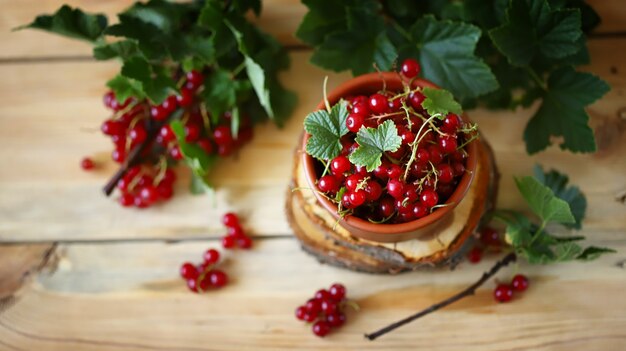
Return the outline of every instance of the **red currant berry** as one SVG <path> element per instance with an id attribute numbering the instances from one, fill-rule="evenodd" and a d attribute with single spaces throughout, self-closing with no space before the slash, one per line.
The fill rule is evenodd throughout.
<path id="1" fill-rule="evenodd" d="M 372 95 L 371 95 L 368 100 L 369 107 L 370 111 L 374 114 L 382 114 L 387 113 L 389 109 L 387 97 L 381 94 L 377 93 Z"/>
<path id="2" fill-rule="evenodd" d="M 231 131 L 229 127 L 225 126 L 218 126 L 213 132 L 213 137 L 216 143 L 216 144 L 221 145 L 232 144 L 233 141 Z"/>
<path id="3" fill-rule="evenodd" d="M 169 151 L 170 156 L 175 160 L 181 160 L 183 159 L 183 155 L 178 145 L 174 145 Z"/>
<path id="4" fill-rule="evenodd" d="M 245 234 L 242 228 L 237 224 L 238 225 L 233 225 L 228 227 L 227 232 L 229 236 L 232 236 L 236 238 L 240 237 L 245 236 Z"/>
<path id="5" fill-rule="evenodd" d="M 331 295 L 329 291 L 325 289 L 320 289 L 315 293 L 314 298 L 320 301 L 327 300 L 331 299 Z"/>
<path id="6" fill-rule="evenodd" d="M 139 193 L 143 201 L 148 204 L 152 204 L 156 202 L 158 200 L 159 196 L 159 195 L 155 187 L 151 185 L 147 185 L 142 188 L 141 189 Z"/>
<path id="7" fill-rule="evenodd" d="M 106 135 L 111 136 L 120 135 L 124 133 L 124 129 L 121 124 L 117 121 L 113 120 L 105 120 L 101 126 L 101 131 Z"/>
<path id="8" fill-rule="evenodd" d="M 410 58 L 406 58 L 402 63 L 401 68 L 401 72 L 404 77 L 411 79 L 409 78 L 414 78 L 419 74 L 420 70 L 420 66 L 417 60 Z"/>
<path id="9" fill-rule="evenodd" d="M 336 313 L 330 314 L 326 316 L 326 322 L 332 327 L 336 328 L 341 326 L 345 324 L 346 318 L 345 314 L 341 313 L 342 312 L 338 312 Z"/>
<path id="10" fill-rule="evenodd" d="M 402 98 L 395 98 L 389 100 L 388 103 L 389 110 L 392 112 L 399 112 L 402 107 Z"/>
<path id="11" fill-rule="evenodd" d="M 393 199 L 389 197 L 383 197 L 379 203 L 379 211 L 380 215 L 384 218 L 388 218 L 389 217 L 394 213 L 396 209 L 395 207 L 395 203 Z"/>
<path id="12" fill-rule="evenodd" d="M 343 300 L 346 295 L 346 289 L 342 284 L 336 283 L 332 285 L 331 286 L 328 292 L 333 300 L 337 302 Z"/>
<path id="13" fill-rule="evenodd" d="M 317 318 L 317 314 L 313 314 L 308 312 L 304 315 L 303 319 L 305 322 L 310 323 L 314 322 Z"/>
<path id="14" fill-rule="evenodd" d="M 438 140 L 438 144 L 441 150 L 444 154 L 450 154 L 455 152 L 457 148 L 457 141 L 455 137 L 449 136 L 440 136 Z"/>
<path id="15" fill-rule="evenodd" d="M 252 239 L 249 236 L 243 235 L 236 237 L 237 246 L 242 249 L 249 249 L 251 248 L 253 243 Z"/>
<path id="16" fill-rule="evenodd" d="M 91 170 L 95 168 L 95 164 L 94 162 L 91 158 L 87 158 L 87 157 L 82 159 L 80 165 L 83 170 Z"/>
<path id="17" fill-rule="evenodd" d="M 323 192 L 331 192 L 333 193 L 338 191 L 339 189 L 339 184 L 336 178 L 330 175 L 328 175 L 321 177 L 318 181 L 318 188 Z"/>
<path id="18" fill-rule="evenodd" d="M 387 188 L 386 186 L 387 191 L 394 199 L 398 200 L 403 198 L 404 192 L 404 187 L 403 183 L 396 179 L 390 179 L 387 184 Z"/>
<path id="19" fill-rule="evenodd" d="M 516 291 L 520 292 L 524 291 L 528 288 L 529 284 L 529 281 L 527 277 L 521 274 L 518 274 L 513 277 L 511 284 L 511 287 Z"/>
<path id="20" fill-rule="evenodd" d="M 401 131 L 399 135 L 401 137 L 402 141 L 403 144 L 407 145 L 413 143 L 415 140 L 415 134 L 409 130 L 407 129 L 405 129 Z"/>
<path id="21" fill-rule="evenodd" d="M 513 292 L 512 288 L 508 285 L 504 284 L 499 284 L 494 291 L 494 296 L 495 300 L 502 303 L 507 302 L 511 300 L 513 296 Z"/>
<path id="22" fill-rule="evenodd" d="M 204 81 L 204 77 L 201 73 L 196 70 L 192 70 L 186 74 L 187 81 L 190 82 L 196 86 L 200 86 Z"/>
<path id="23" fill-rule="evenodd" d="M 180 268 L 180 274 L 182 278 L 187 279 L 195 279 L 198 277 L 199 273 L 195 266 L 189 262 L 185 262 Z"/>
<path id="24" fill-rule="evenodd" d="M 467 257 L 469 262 L 474 263 L 478 263 L 481 261 L 482 257 L 482 251 L 480 248 L 474 247 L 468 252 Z"/>
<path id="25" fill-rule="evenodd" d="M 226 249 L 230 249 L 235 247 L 236 240 L 234 236 L 229 235 L 222 237 L 222 246 Z"/>
<path id="26" fill-rule="evenodd" d="M 416 160 L 418 164 L 427 164 L 430 159 L 430 153 L 425 149 L 418 149 L 416 153 Z"/>
<path id="27" fill-rule="evenodd" d="M 437 169 L 438 181 L 444 184 L 448 184 L 452 182 L 454 178 L 454 172 L 452 168 L 449 164 L 443 163 L 436 166 Z"/>
<path id="28" fill-rule="evenodd" d="M 180 94 L 176 96 L 177 103 L 182 107 L 186 107 L 192 104 L 194 95 L 192 90 L 186 89 L 182 89 Z"/>
<path id="29" fill-rule="evenodd" d="M 454 162 L 452 165 L 453 172 L 456 177 L 462 176 L 465 172 L 466 170 L 464 165 L 460 162 Z"/>
<path id="30" fill-rule="evenodd" d="M 341 203 L 345 209 L 349 209 L 354 208 L 350 200 L 349 192 L 348 194 L 347 192 L 342 195 Z"/>
<path id="31" fill-rule="evenodd" d="M 425 96 L 422 92 L 418 91 L 416 91 L 409 94 L 409 103 L 413 109 L 417 110 L 421 110 L 423 101 L 427 98 Z"/>
<path id="32" fill-rule="evenodd" d="M 481 232 L 480 237 L 480 241 L 486 246 L 493 246 L 497 247 L 501 245 L 501 239 L 499 234 L 498 231 L 490 227 L 485 227 Z"/>
<path id="33" fill-rule="evenodd" d="M 346 189 L 349 191 L 355 191 L 357 188 L 359 183 L 363 181 L 364 177 L 358 174 L 352 174 L 346 178 L 345 183 Z"/>
<path id="34" fill-rule="evenodd" d="M 347 117 L 346 121 L 346 125 L 349 131 L 355 133 L 357 133 L 359 130 L 363 125 L 365 121 L 364 115 L 352 113 Z"/>
<path id="35" fill-rule="evenodd" d="M 152 106 L 150 110 L 150 114 L 153 119 L 158 121 L 162 121 L 166 119 L 167 118 L 169 114 L 167 110 L 160 105 L 156 106 Z"/>
<path id="36" fill-rule="evenodd" d="M 334 175 L 339 175 L 349 171 L 351 168 L 351 164 L 347 157 L 345 156 L 338 156 L 336 157 L 329 162 L 331 162 L 330 167 L 331 170 Z"/>
<path id="37" fill-rule="evenodd" d="M 338 308 L 337 304 L 333 301 L 329 300 L 322 300 L 321 304 L 320 304 L 322 312 L 328 315 L 329 314 L 331 314 L 337 312 Z"/>
<path id="38" fill-rule="evenodd" d="M 124 162 L 126 157 L 126 153 L 124 149 L 118 148 L 116 148 L 112 153 L 112 158 L 115 162 L 119 163 L 123 163 Z"/>
<path id="39" fill-rule="evenodd" d="M 451 113 L 447 115 L 446 116 L 442 122 L 441 130 L 445 133 L 452 134 L 456 134 L 461 125 L 461 122 L 459 118 L 456 114 Z"/>
<path id="40" fill-rule="evenodd" d="M 323 337 L 327 335 L 330 331 L 330 325 L 325 321 L 318 321 L 313 324 L 312 329 L 313 333 L 317 336 L 319 337 Z"/>
<path id="41" fill-rule="evenodd" d="M 321 300 L 315 299 L 310 299 L 306 302 L 305 307 L 310 314 L 317 315 L 321 310 Z"/>
<path id="42" fill-rule="evenodd" d="M 305 307 L 304 306 L 300 306 L 296 309 L 295 314 L 297 319 L 300 320 L 305 320 L 305 316 L 307 315 L 307 311 Z"/>
<path id="43" fill-rule="evenodd" d="M 206 154 L 209 155 L 213 154 L 215 150 L 214 151 L 214 147 L 212 143 L 209 139 L 202 139 L 198 141 L 197 144 L 201 149 L 203 149 Z"/>
<path id="44" fill-rule="evenodd" d="M 380 166 L 375 169 L 374 169 L 373 173 L 375 177 L 381 180 L 387 180 L 388 178 L 387 170 L 389 166 L 386 162 L 383 162 Z"/>
<path id="45" fill-rule="evenodd" d="M 429 209 L 438 204 L 439 198 L 437 194 L 434 190 L 429 189 L 425 189 L 420 195 L 420 201 L 423 205 Z"/>
<path id="46" fill-rule="evenodd" d="M 188 124 L 184 127 L 185 135 L 185 141 L 189 143 L 196 141 L 199 138 L 200 134 L 200 128 L 198 125 L 194 124 Z"/>
<path id="47" fill-rule="evenodd" d="M 434 145 L 430 145 L 428 148 L 429 156 L 429 161 L 435 165 L 436 165 L 442 162 L 443 158 L 443 156 L 442 152 L 439 147 Z"/>
<path id="48" fill-rule="evenodd" d="M 239 218 L 236 213 L 231 212 L 227 212 L 229 213 L 224 214 L 222 218 L 222 224 L 227 227 L 238 227 L 240 223 Z"/>
<path id="49" fill-rule="evenodd" d="M 234 146 L 231 142 L 231 144 L 224 144 L 218 145 L 218 147 L 217 154 L 221 157 L 226 157 L 232 154 L 234 150 Z"/>
<path id="50" fill-rule="evenodd" d="M 403 172 L 401 167 L 399 165 L 395 164 L 391 164 L 387 169 L 387 174 L 389 179 L 399 179 Z"/>
<path id="51" fill-rule="evenodd" d="M 218 262 L 220 258 L 220 255 L 218 251 L 214 249 L 209 249 L 204 253 L 203 257 L 205 262 L 209 264 L 213 264 Z"/>
<path id="52" fill-rule="evenodd" d="M 404 197 L 403 201 L 407 201 L 411 203 L 415 202 L 418 198 L 418 188 L 416 185 L 412 184 L 408 184 L 404 186 Z"/>
<path id="53" fill-rule="evenodd" d="M 223 271 L 219 270 L 213 270 L 208 273 L 209 280 L 211 285 L 215 287 L 222 287 L 227 284 L 228 280 L 228 277 Z"/>
<path id="54" fill-rule="evenodd" d="M 365 191 L 363 190 L 355 190 L 357 191 L 350 192 L 349 195 L 350 202 L 353 207 L 358 207 L 364 204 L 367 196 Z"/>
<path id="55" fill-rule="evenodd" d="M 382 194 L 382 188 L 380 184 L 376 181 L 374 180 L 368 180 L 364 188 L 366 195 L 367 201 L 372 202 L 378 200 Z"/>
<path id="56" fill-rule="evenodd" d="M 167 183 L 161 182 L 157 187 L 157 192 L 158 194 L 160 199 L 166 200 L 170 199 L 173 195 L 173 190 L 172 183 Z"/>
<path id="57" fill-rule="evenodd" d="M 413 216 L 416 220 L 417 219 L 427 216 L 429 213 L 428 214 L 428 210 L 426 207 L 419 203 L 415 203 L 413 206 Z"/>
<path id="58" fill-rule="evenodd" d="M 176 140 L 176 137 L 173 131 L 169 125 L 165 125 L 159 130 L 159 134 L 162 138 L 165 144 L 171 141 Z"/>
<path id="59" fill-rule="evenodd" d="M 188 287 L 190 291 L 197 293 L 199 290 L 199 285 L 196 279 L 188 279 L 187 282 L 187 287 Z"/>
<path id="60" fill-rule="evenodd" d="M 134 196 L 131 194 L 127 193 L 123 193 L 120 197 L 119 199 L 119 203 L 124 207 L 129 207 L 133 205 L 134 203 Z"/>
<path id="61" fill-rule="evenodd" d="M 164 173 L 164 174 L 159 184 L 165 183 L 172 184 L 173 184 L 176 179 L 176 174 L 172 169 L 168 168 Z"/>
<path id="62" fill-rule="evenodd" d="M 351 114 L 355 114 L 363 116 L 364 118 L 368 116 L 370 114 L 370 110 L 367 102 L 361 102 L 356 104 L 355 104 L 352 109 Z"/>
<path id="63" fill-rule="evenodd" d="M 103 102 L 106 108 L 114 109 L 114 104 L 118 104 L 117 103 L 114 91 L 108 91 L 103 97 Z"/>
<path id="64" fill-rule="evenodd" d="M 164 110 L 169 114 L 170 114 L 175 111 L 178 106 L 178 104 L 177 97 L 172 95 L 167 98 L 161 105 Z"/>
<path id="65" fill-rule="evenodd" d="M 141 143 L 146 140 L 147 134 L 145 129 L 141 124 L 137 124 L 130 130 L 129 135 L 133 145 L 136 145 Z"/>

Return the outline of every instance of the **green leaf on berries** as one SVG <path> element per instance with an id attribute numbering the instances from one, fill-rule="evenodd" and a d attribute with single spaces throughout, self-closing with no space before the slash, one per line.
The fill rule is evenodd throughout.
<path id="1" fill-rule="evenodd" d="M 595 152 L 596 146 L 593 131 L 588 125 L 589 117 L 585 110 L 586 106 L 594 102 L 608 92 L 610 88 L 603 80 L 590 73 L 576 72 L 572 67 L 564 67 L 552 72 L 548 81 L 548 87 L 543 96 L 543 102 L 538 110 L 528 123 L 524 132 L 527 152 L 531 154 L 544 150 L 551 144 L 551 136 L 563 136 L 563 141 L 560 145 L 561 149 L 577 152 Z"/>
<path id="2" fill-rule="evenodd" d="M 431 16 L 425 16 L 412 25 L 399 48 L 401 58 L 414 57 L 419 58 L 424 76 L 439 85 L 451 91 L 460 100 L 467 98 L 479 96 L 496 89 L 499 85 L 488 65 L 475 55 L 474 51 L 481 34 L 480 28 L 466 23 L 438 20 Z"/>
<path id="3" fill-rule="evenodd" d="M 580 9 L 570 9 L 552 10 L 546 0 L 512 0 L 507 11 L 507 22 L 501 26 L 491 30 L 489 34 L 495 45 L 509 60 L 514 65 L 521 66 L 528 65 L 539 55 L 550 58 L 562 58 L 575 53 L 579 50 L 578 39 L 582 35 Z"/>
<path id="4" fill-rule="evenodd" d="M 119 57 L 123 59 L 127 59 L 138 54 L 138 50 L 137 43 L 132 40 L 122 40 L 114 43 L 99 45 L 93 48 L 93 56 L 98 60 L 108 60 L 114 58 Z"/>
<path id="5" fill-rule="evenodd" d="M 447 114 L 451 112 L 457 114 L 461 114 L 462 110 L 461 106 L 454 99 L 453 95 L 448 91 L 443 89 L 427 88 L 422 89 L 422 92 L 426 98 L 422 103 L 422 107 L 432 116 L 439 115 L 438 119 L 444 119 Z"/>
<path id="6" fill-rule="evenodd" d="M 121 74 L 126 77 L 134 80 L 139 83 L 145 95 L 155 104 L 159 104 L 165 100 L 168 96 L 176 91 L 176 86 L 174 81 L 167 75 L 160 72 L 155 72 L 148 61 L 140 57 L 136 56 L 125 61 L 122 67 Z"/>
<path id="7" fill-rule="evenodd" d="M 14 29 L 19 30 L 28 28 L 37 29 L 62 35 L 68 37 L 94 42 L 100 38 L 104 30 L 107 26 L 107 19 L 105 15 L 101 14 L 92 14 L 86 13 L 77 8 L 75 9 L 67 5 L 63 5 L 58 11 L 51 15 L 42 15 L 37 17 L 32 23 Z"/>
<path id="8" fill-rule="evenodd" d="M 212 189 L 212 187 L 206 177 L 216 161 L 215 155 L 207 155 L 205 151 L 199 146 L 195 144 L 187 143 L 185 140 L 184 124 L 179 120 L 175 120 L 170 123 L 170 126 L 176 137 L 177 141 L 185 162 L 192 171 L 195 177 L 203 183 L 205 188 Z M 203 187 L 196 187 L 196 189 L 200 189 Z"/>
<path id="9" fill-rule="evenodd" d="M 331 108 L 330 112 L 326 110 L 319 110 L 311 113 L 304 119 L 304 126 L 305 130 L 310 136 L 306 146 L 306 152 L 310 155 L 321 160 L 329 160 L 339 155 L 342 149 L 341 137 L 348 133 L 346 122 L 348 116 L 347 103 L 342 100 Z"/>
<path id="10" fill-rule="evenodd" d="M 245 83 L 235 80 L 229 72 L 222 69 L 217 69 L 205 78 L 206 85 L 211 87 L 211 89 L 206 89 L 202 91 L 201 95 L 207 107 L 210 111 L 212 116 L 216 119 L 217 118 L 226 112 L 232 110 L 236 104 L 238 94 L 241 90 L 245 89 L 247 85 Z"/>
<path id="11" fill-rule="evenodd" d="M 346 12 L 347 16 L 347 28 L 341 31 L 330 33 L 312 55 L 311 62 L 322 67 L 335 71 L 350 69 L 355 76 L 361 74 L 374 71 L 376 66 L 379 70 L 385 71 L 390 69 L 397 56 L 396 48 L 392 44 L 384 30 L 385 26 L 384 20 L 377 13 L 361 7 L 349 7 Z"/>
<path id="12" fill-rule="evenodd" d="M 564 224 L 570 224 L 575 223 L 575 219 L 572 214 L 567 202 L 556 197 L 550 188 L 542 184 L 535 178 L 527 176 L 515 179 L 518 189 L 534 213 L 538 215 L 545 223 L 553 221 Z"/>
<path id="13" fill-rule="evenodd" d="M 384 152 L 394 152 L 401 146 L 402 140 L 398 133 L 395 123 L 388 119 L 376 128 L 361 128 L 358 132 L 355 140 L 360 146 L 350 154 L 349 159 L 353 164 L 366 167 L 367 172 L 371 172 L 382 164 L 381 158 Z"/>
<path id="14" fill-rule="evenodd" d="M 120 103 L 131 97 L 134 97 L 138 99 L 142 99 L 145 98 L 145 94 L 140 83 L 134 79 L 130 79 L 121 75 L 117 75 L 112 79 L 107 82 L 107 86 L 115 93 L 116 98 Z"/>
<path id="15" fill-rule="evenodd" d="M 551 170 L 548 172 L 544 172 L 540 165 L 536 165 L 534 169 L 534 177 L 541 183 L 552 190 L 555 196 L 567 202 L 570 208 L 571 212 L 575 219 L 575 223 L 564 223 L 565 226 L 571 228 L 580 229 L 582 225 L 582 221 L 586 212 L 587 202 L 585 197 L 578 187 L 574 186 L 568 186 L 569 178 L 565 175 L 555 170 Z"/>

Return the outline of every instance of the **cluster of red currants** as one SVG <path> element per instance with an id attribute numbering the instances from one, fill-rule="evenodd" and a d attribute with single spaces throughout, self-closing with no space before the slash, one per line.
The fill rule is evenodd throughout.
<path id="1" fill-rule="evenodd" d="M 484 251 L 490 250 L 499 251 L 503 244 L 502 239 L 499 232 L 495 229 L 491 227 L 484 227 L 480 232 L 479 241 L 467 254 L 467 258 L 469 262 L 474 263 L 478 263 L 481 261 Z"/>
<path id="2" fill-rule="evenodd" d="M 209 155 L 216 155 L 220 157 L 226 157 L 232 154 L 240 147 L 252 139 L 253 131 L 250 119 L 241 115 L 240 126 L 237 135 L 233 135 L 231 128 L 231 113 L 226 113 L 218 118 L 209 116 L 203 101 L 197 97 L 197 93 L 204 87 L 204 75 L 196 70 L 186 73 L 185 79 L 181 80 L 180 94 L 170 96 L 160 105 L 152 105 L 146 100 L 140 100 L 132 97 L 120 103 L 112 91 L 108 92 L 104 97 L 104 105 L 114 112 L 112 117 L 104 121 L 101 127 L 102 132 L 110 137 L 115 147 L 112 153 L 112 160 L 122 164 L 133 149 L 147 142 L 136 165 L 140 165 L 141 173 L 154 174 L 161 172 L 174 162 L 184 158 L 175 134 L 168 123 L 176 110 L 183 112 L 178 117 L 184 125 L 185 142 L 195 144 Z M 143 201 L 136 197 L 133 201 L 123 191 L 119 202 L 126 206 L 146 207 L 155 202 Z M 81 162 L 81 167 L 86 170 L 94 168 L 93 161 L 89 160 Z M 133 182 L 135 178 L 129 178 L 127 182 Z M 158 187 L 154 182 L 151 186 Z"/>
<path id="3" fill-rule="evenodd" d="M 464 148 L 470 129 L 466 129 L 462 120 L 458 115 L 451 113 L 440 119 L 429 115 L 422 106 L 425 97 L 419 88 L 408 92 L 396 92 L 384 91 L 367 96 L 362 95 L 348 98 L 349 115 L 346 122 L 349 133 L 344 136 L 341 141 L 343 148 L 340 155 L 329 161 L 330 174 L 319 177 L 317 185 L 319 190 L 334 199 L 337 193 L 342 192 L 341 198 L 336 200 L 342 207 L 358 217 L 378 223 L 384 222 L 399 223 L 411 221 L 426 216 L 438 205 L 444 204 L 454 191 L 459 180 L 466 171 L 465 164 L 467 154 Z M 358 131 L 363 127 L 375 128 L 387 120 L 392 120 L 403 143 L 397 151 L 384 153 L 382 164 L 372 172 L 368 172 L 365 167 L 353 165 L 347 157 L 359 147 L 355 139 Z M 417 61 L 409 59 L 403 63 L 401 73 L 408 78 L 414 78 L 420 70 Z"/>
<path id="4" fill-rule="evenodd" d="M 510 284 L 498 284 L 494 290 L 493 295 L 496 301 L 501 302 L 509 302 L 513 297 L 514 292 L 522 292 L 526 290 L 529 285 L 529 281 L 527 277 L 521 274 L 517 274 L 511 280 Z"/>
<path id="5" fill-rule="evenodd" d="M 232 249 L 236 247 L 243 249 L 250 249 L 252 246 L 252 240 L 244 231 L 240 224 L 238 216 L 234 213 L 230 212 L 223 215 L 222 222 L 227 229 L 227 233 L 222 239 L 222 246 L 226 249 Z"/>
<path id="6" fill-rule="evenodd" d="M 310 299 L 303 305 L 297 308 L 295 314 L 297 319 L 309 323 L 313 323 L 312 328 L 313 333 L 320 337 L 324 337 L 330 332 L 332 328 L 337 328 L 343 325 L 346 321 L 346 317 L 344 310 L 347 305 L 346 293 L 346 289 L 342 284 L 334 283 L 328 290 L 324 289 L 319 290 L 315 293 L 314 297 Z"/>
<path id="7" fill-rule="evenodd" d="M 218 251 L 214 249 L 208 249 L 203 256 L 203 262 L 197 266 L 189 262 L 183 264 L 180 269 L 180 274 L 182 278 L 186 280 L 188 289 L 195 293 L 204 292 L 212 288 L 220 288 L 227 284 L 228 280 L 228 276 L 223 271 L 214 268 L 220 260 L 220 255 Z"/>

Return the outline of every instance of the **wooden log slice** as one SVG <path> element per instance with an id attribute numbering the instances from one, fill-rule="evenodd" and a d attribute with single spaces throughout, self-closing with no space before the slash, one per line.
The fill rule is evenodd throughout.
<path id="1" fill-rule="evenodd" d="M 467 249 L 473 234 L 480 225 L 483 215 L 494 207 L 497 194 L 498 175 L 492 150 L 485 140 L 480 140 L 478 163 L 474 180 L 464 199 L 459 203 L 450 219 L 441 226 L 441 230 L 436 235 L 395 243 L 382 243 L 361 239 L 353 236 L 344 228 L 336 223 L 334 219 L 317 201 L 305 178 L 301 161 L 301 149 L 297 148 L 294 154 L 294 164 L 292 178 L 286 199 L 286 209 L 287 217 L 296 237 L 300 240 L 303 249 L 317 258 L 321 262 L 354 270 L 373 273 L 394 273 L 431 267 L 446 266 L 454 267 Z"/>

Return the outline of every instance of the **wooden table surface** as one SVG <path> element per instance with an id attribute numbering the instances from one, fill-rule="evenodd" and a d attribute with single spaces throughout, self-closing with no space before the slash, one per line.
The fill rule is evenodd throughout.
<path id="1" fill-rule="evenodd" d="M 476 110 L 470 113 L 494 147 L 502 176 L 499 207 L 525 208 L 512 183 L 512 176 L 529 174 L 535 162 L 566 172 L 588 197 L 589 206 L 583 232 L 592 244 L 615 248 L 619 252 L 589 263 L 518 267 L 531 278 L 531 289 L 513 303 L 497 305 L 491 297 L 493 281 L 480 289 L 476 295 L 371 343 L 361 335 L 451 295 L 471 282 L 497 258 L 489 257 L 476 266 L 465 263 L 452 272 L 443 270 L 387 276 L 361 274 L 322 265 L 301 251 L 287 224 L 283 210 L 285 189 L 289 180 L 291 154 L 306 114 L 320 101 L 323 76 L 329 75 L 331 87 L 348 78 L 346 74 L 329 74 L 309 64 L 310 50 L 300 45 L 292 35 L 305 10 L 298 1 L 268 0 L 259 24 L 289 46 L 293 66 L 281 79 L 299 95 L 299 105 L 283 131 L 269 125 L 258 127 L 253 144 L 244 149 L 237 160 L 222 161 L 213 178 L 219 187 L 215 203 L 205 196 L 194 197 L 187 192 L 185 179 L 179 183 L 174 201 L 148 210 L 127 210 L 101 195 L 101 187 L 117 167 L 109 160 L 110 142 L 97 131 L 106 113 L 101 103 L 105 82 L 118 68 L 115 62 L 93 62 L 87 45 L 35 31 L 9 32 L 12 27 L 29 22 L 37 13 L 51 12 L 61 5 L 61 0 L 0 0 L 0 229 L 0 350 L 320 350 L 408 349 L 467 350 L 626 350 L 626 206 L 615 199 L 626 190 L 626 8 L 621 0 L 590 0 L 605 21 L 588 40 L 593 64 L 584 68 L 608 81 L 614 89 L 589 109 L 600 149 L 595 155 L 573 155 L 554 148 L 532 157 L 526 155 L 521 132 L 533 110 L 511 112 Z M 226 253 L 225 269 L 233 280 L 225 289 L 201 295 L 190 294 L 178 276 L 180 262 L 199 258 L 204 249 L 219 246 L 220 215 L 231 208 L 241 213 L 255 240 L 253 251 Z M 324 339 L 315 338 L 308 327 L 294 319 L 293 310 L 318 288 L 342 281 L 363 310 L 350 316 L 346 327 Z M 130 1 L 72 0 L 72 5 L 113 14 L 127 6 Z M 84 155 L 91 155 L 104 166 L 92 173 L 82 171 L 77 164 Z M 503 280 L 511 276 L 513 268 L 499 274 Z"/>

